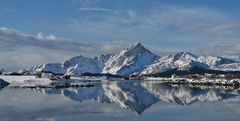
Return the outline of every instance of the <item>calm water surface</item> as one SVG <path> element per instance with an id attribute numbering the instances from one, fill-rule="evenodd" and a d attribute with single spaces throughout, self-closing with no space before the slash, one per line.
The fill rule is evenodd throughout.
<path id="1" fill-rule="evenodd" d="M 65 88 L 57 89 L 51 88 L 43 89 L 39 88 L 35 89 L 29 89 L 5 87 L 0 88 L 0 121 L 80 121 L 78 120 L 87 121 L 147 121 L 216 121 L 240 121 L 240 94 L 236 91 L 228 90 L 223 88 L 207 87 L 175 86 L 165 84 L 161 84 L 157 82 L 126 82 L 121 82 L 95 83 L 93 87 L 86 88 L 82 87 L 78 88 Z"/>

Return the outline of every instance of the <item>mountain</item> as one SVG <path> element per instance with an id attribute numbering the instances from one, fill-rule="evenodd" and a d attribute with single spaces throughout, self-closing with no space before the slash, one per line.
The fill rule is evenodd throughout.
<path id="1" fill-rule="evenodd" d="M 38 65 L 40 66 L 33 66 L 29 68 L 23 69 L 18 70 L 17 73 L 21 75 L 34 75 L 35 74 L 35 70 L 41 67 L 43 65 Z"/>
<path id="2" fill-rule="evenodd" d="M 240 61 L 235 60 L 224 57 L 214 56 L 201 56 L 199 57 L 188 52 L 180 52 L 172 55 L 168 55 L 161 58 L 150 51 L 144 47 L 141 43 L 137 43 L 137 44 L 129 48 L 121 50 L 121 51 L 115 54 L 101 55 L 93 58 L 81 56 L 77 56 L 70 59 L 62 63 L 50 63 L 32 67 L 27 69 L 21 69 L 13 74 L 28 75 L 33 75 L 36 71 L 56 73 L 57 74 L 63 74 L 80 75 L 87 72 L 97 74 L 108 74 L 124 76 L 141 74 L 139 75 L 148 75 L 170 71 L 172 74 L 175 71 L 185 71 L 191 72 L 189 71 L 195 70 L 195 72 L 202 72 L 205 70 L 230 71 L 240 71 Z"/>
<path id="3" fill-rule="evenodd" d="M 48 72 L 56 74 L 67 74 L 65 73 L 72 74 L 81 75 L 81 74 L 86 72 L 95 73 L 101 73 L 103 68 L 104 68 L 106 62 L 110 57 L 111 55 L 109 54 L 107 55 L 103 55 L 91 58 L 80 56 L 74 57 L 61 63 L 50 63 L 37 66 L 35 66 L 25 69 L 17 70 L 19 71 L 15 72 L 21 75 L 33 75 L 37 73 L 35 72 Z"/>
<path id="4" fill-rule="evenodd" d="M 178 53 L 173 55 L 169 55 L 161 58 L 151 65 L 149 66 L 141 72 L 142 75 L 153 74 L 158 73 L 165 72 L 169 70 L 175 69 L 182 70 L 189 70 L 193 68 L 206 69 L 208 69 L 208 66 L 204 63 L 198 62 L 198 57 L 188 52 L 180 52 Z"/>
<path id="5" fill-rule="evenodd" d="M 224 55 L 223 57 L 230 59 L 235 61 L 240 62 L 240 55 Z"/>
<path id="6" fill-rule="evenodd" d="M 49 64 L 45 64 L 38 66 L 35 70 L 35 72 L 46 72 L 58 74 L 65 74 L 66 72 L 66 70 L 61 63 L 47 63 Z"/>
<path id="7" fill-rule="evenodd" d="M 200 56 L 198 59 L 199 62 L 205 63 L 211 68 L 215 68 L 213 67 L 219 66 L 223 64 L 226 64 L 235 63 L 236 61 L 226 58 L 217 56 L 216 57 L 212 56 Z"/>
<path id="8" fill-rule="evenodd" d="M 227 71 L 240 71 L 240 63 L 232 63 L 228 64 L 224 64 L 217 66 L 212 69 L 216 70 Z"/>
<path id="9" fill-rule="evenodd" d="M 92 58 L 85 57 L 81 56 L 74 57 L 68 60 L 63 63 L 64 68 L 68 69 L 67 70 L 67 73 L 70 74 L 75 74 L 80 75 L 87 72 L 94 73 L 101 73 L 103 69 L 105 66 L 106 61 L 108 61 L 111 55 L 109 54 L 107 55 L 103 55 Z"/>
<path id="10" fill-rule="evenodd" d="M 141 43 L 139 43 L 130 48 L 124 49 L 118 53 L 110 57 L 110 58 L 106 63 L 106 65 L 103 70 L 103 73 L 107 73 L 121 75 L 129 75 L 140 72 L 141 71 L 149 65 L 159 58 L 160 57 L 154 54 L 150 51 L 144 47 L 143 47 Z"/>

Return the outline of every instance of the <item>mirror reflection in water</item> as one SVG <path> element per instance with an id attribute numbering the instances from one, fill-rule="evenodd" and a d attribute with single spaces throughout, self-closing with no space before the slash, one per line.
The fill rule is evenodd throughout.
<path id="1" fill-rule="evenodd" d="M 240 113 L 240 96 L 239 91 L 233 88 L 210 86 L 178 85 L 164 84 L 157 81 L 124 81 L 122 82 L 116 81 L 114 82 L 104 82 L 94 83 L 93 86 L 88 87 L 62 88 L 25 88 L 27 89 L 6 87 L 0 92 L 0 109 L 1 107 L 0 117 L 6 120 L 16 119 L 29 120 L 45 119 L 46 118 L 59 120 L 63 118 L 60 114 L 64 114 L 65 120 L 76 119 L 91 119 L 92 116 L 98 115 L 100 120 L 108 119 L 109 120 L 119 120 L 125 117 L 128 120 L 156 120 L 160 119 L 167 120 L 178 118 L 178 120 L 182 120 L 186 119 L 190 120 L 197 116 L 199 119 L 211 120 L 209 118 L 216 120 L 219 116 L 227 120 L 231 118 L 232 120 L 239 119 Z M 229 117 L 230 116 L 222 117 L 221 113 L 217 113 L 218 110 L 226 115 L 233 115 Z M 211 115 L 215 115 L 207 118 L 201 116 L 208 116 Z M 15 114 L 16 117 L 11 117 L 10 114 Z M 38 112 L 33 114 L 28 111 Z M 51 111 L 49 115 L 45 113 L 48 112 Z M 25 118 L 22 117 L 24 114 Z"/>

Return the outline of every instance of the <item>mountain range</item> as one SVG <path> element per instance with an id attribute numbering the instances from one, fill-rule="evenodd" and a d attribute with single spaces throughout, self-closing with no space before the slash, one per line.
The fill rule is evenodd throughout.
<path id="1" fill-rule="evenodd" d="M 22 69 L 16 72 L 22 75 L 32 75 L 37 72 L 49 72 L 57 74 L 67 74 L 80 75 L 87 72 L 91 73 L 121 75 L 121 76 L 138 75 L 147 75 L 160 73 L 175 69 L 175 70 L 188 71 L 192 69 L 210 70 L 225 71 L 240 71 L 240 60 L 236 59 L 232 59 L 224 57 L 214 56 L 197 56 L 192 54 L 188 52 L 181 52 L 174 54 L 161 57 L 153 53 L 149 50 L 144 47 L 141 43 L 137 43 L 137 44 L 129 48 L 123 49 L 119 52 L 115 54 L 102 55 L 92 58 L 81 56 L 74 57 L 62 63 L 49 63 L 32 67 L 27 69 Z"/>

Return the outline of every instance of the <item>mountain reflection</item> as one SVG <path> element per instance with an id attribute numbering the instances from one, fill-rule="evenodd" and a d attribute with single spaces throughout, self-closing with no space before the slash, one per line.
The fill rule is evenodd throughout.
<path id="1" fill-rule="evenodd" d="M 229 92 L 228 90 L 220 89 L 212 87 L 192 87 L 188 85 L 180 86 L 175 86 L 168 84 L 164 84 L 154 81 L 143 81 L 141 82 L 115 82 L 101 83 L 97 83 L 92 87 L 86 88 L 82 87 L 78 88 L 39 88 L 33 89 L 34 91 L 46 94 L 62 95 L 71 99 L 75 101 L 80 102 L 89 100 L 96 101 L 102 103 L 113 103 L 118 105 L 122 108 L 134 111 L 140 115 L 141 113 L 152 105 L 160 101 L 182 105 L 189 105 L 195 102 L 205 102 L 220 101 L 234 98 L 238 99 L 239 93 L 237 92 Z"/>
<path id="2" fill-rule="evenodd" d="M 6 82 L 1 79 L 0 80 L 0 91 L 5 87 L 9 85 L 10 84 Z"/>

